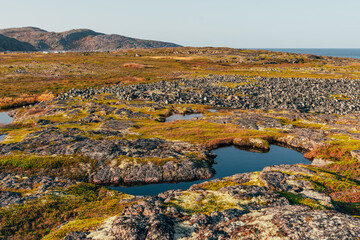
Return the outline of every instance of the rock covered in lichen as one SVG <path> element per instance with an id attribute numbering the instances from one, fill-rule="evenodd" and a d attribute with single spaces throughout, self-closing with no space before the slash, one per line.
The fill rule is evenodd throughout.
<path id="1" fill-rule="evenodd" d="M 185 239 L 193 240 L 198 239 L 356 239 L 360 233 L 360 222 L 358 218 L 335 211 L 331 204 L 326 203 L 326 196 L 314 190 L 310 181 L 304 179 L 317 173 L 300 166 L 281 165 L 266 168 L 258 173 L 249 173 L 239 174 L 194 185 L 188 190 L 171 190 L 160 194 L 156 197 L 148 197 L 130 206 L 126 207 L 120 216 L 111 218 L 101 227 L 86 235 L 87 239 L 99 239 L 95 236 L 101 236 L 105 239 Z M 294 195 L 301 199 L 306 199 L 305 205 L 294 205 Z M 317 194 L 305 194 L 311 192 Z M 70 233 L 71 236 L 78 233 Z"/>

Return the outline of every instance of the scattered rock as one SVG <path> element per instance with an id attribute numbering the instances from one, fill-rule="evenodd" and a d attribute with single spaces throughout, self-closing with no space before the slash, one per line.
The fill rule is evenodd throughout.
<path id="1" fill-rule="evenodd" d="M 73 89 L 59 96 L 58 99 L 66 99 L 72 97 L 81 97 L 88 100 L 93 94 L 108 93 L 115 94 L 119 100 L 129 100 L 142 99 L 159 103 L 172 104 L 203 104 L 221 108 L 256 109 L 260 109 L 267 110 L 271 109 L 288 110 L 296 110 L 302 112 L 313 112 L 329 114 L 339 114 L 358 113 L 360 110 L 360 100 L 358 97 L 359 82 L 351 80 L 341 79 L 323 79 L 295 78 L 273 78 L 257 77 L 256 81 L 251 82 L 247 79 L 235 76 L 214 76 L 207 78 L 200 78 L 192 80 L 186 79 L 168 82 L 158 82 L 154 83 L 137 85 L 104 87 L 100 89 L 88 88 L 90 89 Z M 234 88 L 224 87 L 221 83 L 230 83 L 239 84 Z M 337 97 L 342 95 L 346 91 L 346 97 Z M 279 124 L 275 122 L 269 122 L 270 125 Z M 195 92 L 191 89 L 199 89 Z"/>
<path id="2" fill-rule="evenodd" d="M 120 131 L 125 130 L 134 125 L 134 122 L 130 121 L 123 121 L 115 120 L 111 120 L 103 123 L 100 127 L 100 129 L 104 130 L 115 131 Z"/>
<path id="3" fill-rule="evenodd" d="M 311 165 L 318 166 L 320 167 L 325 166 L 329 164 L 333 163 L 333 161 L 330 161 L 325 159 L 319 158 L 315 158 L 314 160 L 313 158 Z"/>

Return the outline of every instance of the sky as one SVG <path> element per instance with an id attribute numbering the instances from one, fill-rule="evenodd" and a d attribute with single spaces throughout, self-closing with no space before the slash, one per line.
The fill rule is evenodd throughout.
<path id="1" fill-rule="evenodd" d="M 231 0 L 121 0 L 64 0 L 60 1 L 42 0 L 0 0 L 1 11 L 0 16 L 0 28 L 35 26 L 50 31 L 64 31 L 79 28 L 88 28 L 98 32 L 109 33 L 144 39 L 158 40 L 176 43 L 185 46 L 204 46 L 246 48 L 360 48 L 360 33 L 359 29 L 360 21 L 360 0 L 354 0 Z"/>

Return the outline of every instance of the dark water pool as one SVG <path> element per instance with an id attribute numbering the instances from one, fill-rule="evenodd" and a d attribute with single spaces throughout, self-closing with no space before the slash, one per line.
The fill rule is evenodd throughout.
<path id="1" fill-rule="evenodd" d="M 216 172 L 216 175 L 212 178 L 220 178 L 233 175 L 239 173 L 258 171 L 262 170 L 265 166 L 284 164 L 294 164 L 299 163 L 308 164 L 311 162 L 304 158 L 302 154 L 296 151 L 286 148 L 274 145 L 272 145 L 269 152 L 265 153 L 252 152 L 239 149 L 233 146 L 219 148 L 213 151 L 217 156 L 215 160 L 217 164 L 212 165 Z M 156 195 L 162 192 L 173 189 L 188 189 L 191 185 L 210 180 L 206 180 L 200 180 L 191 182 L 171 183 L 152 184 L 148 185 L 125 187 L 112 187 L 112 189 L 134 195 Z"/>

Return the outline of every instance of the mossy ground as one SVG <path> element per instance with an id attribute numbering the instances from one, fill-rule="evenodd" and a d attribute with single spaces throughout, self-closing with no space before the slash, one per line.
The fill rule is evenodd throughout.
<path id="1" fill-rule="evenodd" d="M 241 210 L 242 209 L 241 205 L 242 201 L 235 198 L 226 193 L 222 193 L 215 191 L 208 191 L 204 194 L 200 192 L 192 191 L 186 191 L 188 192 L 183 192 L 181 196 L 176 197 L 166 204 L 168 206 L 173 206 L 186 213 L 191 214 L 201 213 L 202 214 L 210 214 L 214 211 L 222 211 L 227 209 L 236 208 Z"/>
<path id="2" fill-rule="evenodd" d="M 274 140 L 287 136 L 282 129 L 270 129 L 256 130 L 240 129 L 231 123 L 225 124 L 210 123 L 205 119 L 222 116 L 229 116 L 233 114 L 232 110 L 223 110 L 215 113 L 209 112 L 207 106 L 195 105 L 169 105 L 155 109 L 149 106 L 153 103 L 140 101 L 124 102 L 115 102 L 99 96 L 95 101 L 99 104 L 105 104 L 112 107 L 129 109 L 134 112 L 139 112 L 150 115 L 150 118 L 137 118 L 133 119 L 122 116 L 97 112 L 106 119 L 110 118 L 121 120 L 131 120 L 135 122 L 135 126 L 129 133 L 125 133 L 121 136 L 108 136 L 101 134 L 94 134 L 90 130 L 98 130 L 102 123 L 80 123 L 80 119 L 87 116 L 86 109 L 86 102 L 76 98 L 69 102 L 70 110 L 72 105 L 84 107 L 75 115 L 66 115 L 67 110 L 62 114 L 46 116 L 41 116 L 41 110 L 32 109 L 28 110 L 22 110 L 24 115 L 31 111 L 30 117 L 22 123 L 11 124 L 3 128 L 1 132 L 9 134 L 5 142 L 21 141 L 27 134 L 48 126 L 39 126 L 35 124 L 37 118 L 48 120 L 56 124 L 56 127 L 64 131 L 68 129 L 77 128 L 82 131 L 81 136 L 97 139 L 121 138 L 134 140 L 140 138 L 160 138 L 170 140 L 178 140 L 203 145 L 211 148 L 231 144 L 237 139 L 244 141 L 251 138 L 263 140 L 268 139 Z M 321 158 L 333 161 L 331 165 L 323 166 L 320 170 L 341 176 L 343 178 L 324 178 L 312 179 L 315 184 L 323 186 L 322 191 L 327 192 L 347 211 L 359 215 L 359 193 L 360 165 L 359 161 L 351 156 L 350 151 L 360 148 L 360 141 L 346 134 L 328 134 L 324 145 L 304 155 L 308 158 Z M 1 157 L 0 162 L 3 167 L 10 167 L 17 170 L 37 171 L 41 169 L 65 169 L 73 167 L 82 162 L 90 163 L 87 160 L 61 156 L 49 157 L 10 155 L 5 157 Z M 159 122 L 154 120 L 160 116 L 167 116 L 172 112 L 181 112 L 188 108 L 193 109 L 193 111 L 204 114 L 202 120 L 192 121 Z M 279 119 L 284 126 L 291 125 L 298 128 L 312 128 L 316 130 L 324 130 L 331 129 L 329 125 L 324 123 L 307 119 L 301 119 L 291 120 L 285 117 L 280 117 L 278 113 L 274 118 Z M 122 164 L 129 161 L 139 164 L 150 162 L 159 166 L 175 159 L 118 158 L 117 164 Z M 349 179 L 354 184 L 350 188 L 343 184 L 343 179 Z M 272 117 L 272 112 L 256 111 L 257 113 Z M 199 158 L 195 153 L 193 158 Z M 339 125 L 343 120 L 339 118 Z M 325 179 L 332 179 L 326 182 Z"/>
<path id="3" fill-rule="evenodd" d="M 30 175 L 34 175 L 43 174 L 56 177 L 57 176 L 68 177 L 66 178 L 82 180 L 85 176 L 86 178 L 87 173 L 80 170 L 81 169 L 80 165 L 88 165 L 91 169 L 96 170 L 96 161 L 92 159 L 83 156 L 75 155 L 77 156 L 69 155 L 45 156 L 31 155 L 20 152 L 16 152 L 9 155 L 3 156 L 0 157 L 0 169 L 3 171 L 7 172 L 7 171 Z"/>
<path id="4" fill-rule="evenodd" d="M 319 203 L 319 202 L 313 199 L 307 198 L 304 197 L 299 194 L 292 193 L 288 192 L 281 192 L 281 195 L 289 200 L 291 204 L 299 205 L 303 205 L 311 207 L 312 209 L 319 210 L 326 210 L 327 208 Z"/>
<path id="5" fill-rule="evenodd" d="M 217 191 L 224 187 L 233 186 L 239 185 L 239 184 L 233 181 L 227 180 L 222 180 L 224 181 L 208 182 L 200 187 L 207 190 Z"/>
<path id="6" fill-rule="evenodd" d="M 209 147 L 221 145 L 228 145 L 232 143 L 235 138 L 244 138 L 242 139 L 251 138 L 276 138 L 284 134 L 272 131 L 263 131 L 240 129 L 235 125 L 230 123 L 226 124 L 211 123 L 205 120 L 189 121 L 177 121 L 165 123 L 147 122 L 139 121 L 137 125 L 139 127 L 133 130 L 142 135 L 140 136 L 150 138 L 154 137 L 175 140 L 180 140 L 193 143 L 201 144 Z"/>
<path id="7" fill-rule="evenodd" d="M 312 167 L 308 167 L 312 170 L 318 173 L 308 179 L 313 183 L 316 190 L 322 192 L 329 194 L 333 201 L 335 205 L 339 207 L 343 211 L 355 215 L 360 215 L 360 182 L 358 176 L 354 176 L 348 177 L 343 172 L 339 170 L 335 163 L 330 165 L 324 168 Z M 355 171 L 359 171 L 359 166 L 354 165 Z M 346 167 L 352 169 L 352 164 Z"/>
<path id="8" fill-rule="evenodd" d="M 45 236 L 45 239 L 61 239 L 67 234 L 73 231 L 89 230 L 94 228 L 103 222 L 104 219 L 121 213 L 125 204 L 120 201 L 131 197 L 127 195 L 101 187 L 90 184 L 81 183 L 64 189 L 57 189 L 58 194 L 46 196 L 40 199 L 31 201 L 22 205 L 15 205 L 8 208 L 4 208 L 0 209 L 0 238 L 6 239 L 11 235 L 15 239 L 39 239 Z M 60 226 L 67 221 L 68 223 L 57 229 L 56 227 Z"/>

